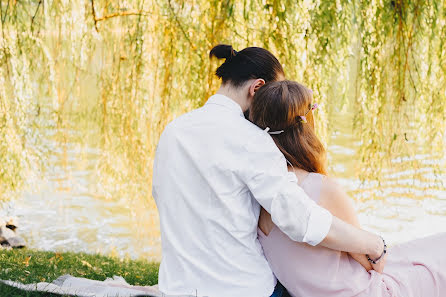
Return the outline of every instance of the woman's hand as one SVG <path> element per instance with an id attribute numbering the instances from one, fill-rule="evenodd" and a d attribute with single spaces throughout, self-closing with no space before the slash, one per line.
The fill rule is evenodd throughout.
<path id="1" fill-rule="evenodd" d="M 379 273 L 382 273 L 384 269 L 385 263 L 386 265 L 386 260 L 387 256 L 385 244 L 384 240 L 381 237 L 376 254 L 370 256 L 372 260 L 376 260 L 376 259 L 380 258 L 377 264 L 370 263 L 372 266 L 373 270 L 374 270 Z"/>
<path id="2" fill-rule="evenodd" d="M 386 263 L 387 255 L 387 254 L 383 256 L 377 264 L 372 264 L 373 270 L 374 270 L 379 273 L 382 273 L 384 269 Z"/>

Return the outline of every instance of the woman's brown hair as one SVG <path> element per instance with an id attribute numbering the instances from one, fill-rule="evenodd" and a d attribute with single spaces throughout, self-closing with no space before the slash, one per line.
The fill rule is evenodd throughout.
<path id="1" fill-rule="evenodd" d="M 276 144 L 287 160 L 293 167 L 302 169 L 311 172 L 326 174 L 326 152 L 324 146 L 316 135 L 314 129 L 314 121 L 312 113 L 312 91 L 299 83 L 287 80 L 283 81 L 271 82 L 260 88 L 255 94 L 250 110 L 250 120 L 262 129 L 270 128 L 270 131 L 284 131 L 280 133 L 271 135 Z M 301 122 L 301 116 L 306 116 L 307 123 Z"/>

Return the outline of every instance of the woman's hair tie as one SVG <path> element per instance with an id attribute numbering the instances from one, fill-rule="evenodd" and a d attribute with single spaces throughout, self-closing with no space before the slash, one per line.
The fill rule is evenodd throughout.
<path id="1" fill-rule="evenodd" d="M 298 116 L 299 120 L 299 122 L 303 123 L 307 123 L 308 122 L 306 116 L 309 112 L 314 110 L 318 108 L 319 107 L 318 103 L 313 103 L 315 104 L 312 104 L 310 108 L 305 114 L 306 115 L 300 116 Z"/>
<path id="2" fill-rule="evenodd" d="M 285 130 L 298 123 L 306 123 L 308 122 L 306 116 L 309 112 L 314 110 L 318 108 L 319 107 L 318 103 L 314 103 L 313 105 L 312 103 L 309 109 L 305 114 L 305 115 L 296 117 L 296 122 L 289 126 L 281 130 L 274 131 L 270 131 L 270 127 L 267 127 L 263 130 L 266 132 L 271 135 L 277 135 L 282 133 L 286 131 Z"/>

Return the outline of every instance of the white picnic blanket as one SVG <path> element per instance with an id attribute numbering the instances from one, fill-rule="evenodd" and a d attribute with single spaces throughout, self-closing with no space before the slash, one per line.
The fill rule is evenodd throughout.
<path id="1" fill-rule="evenodd" d="M 28 284 L 7 280 L 0 280 L 3 283 L 27 291 L 33 291 L 48 292 L 58 294 L 82 297 L 120 297 L 143 296 L 160 297 L 165 296 L 158 289 L 157 285 L 153 286 L 133 286 L 129 284 L 120 276 L 114 276 L 103 281 L 99 281 L 76 277 L 67 274 L 61 276 L 52 282 L 51 283 L 43 282 Z"/>

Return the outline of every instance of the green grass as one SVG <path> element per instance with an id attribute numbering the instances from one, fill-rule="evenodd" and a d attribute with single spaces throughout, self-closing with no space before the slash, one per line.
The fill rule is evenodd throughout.
<path id="1" fill-rule="evenodd" d="M 50 282 L 65 274 L 97 280 L 103 280 L 114 275 L 122 276 L 130 285 L 153 285 L 157 283 L 159 264 L 141 260 L 136 260 L 122 259 L 91 254 L 67 252 L 63 253 L 48 252 L 25 249 L 18 250 L 0 250 L 0 279 L 18 281 L 23 283 Z M 0 283 L 0 297 L 28 296 L 61 296 L 56 294 L 27 292 L 16 289 Z"/>

